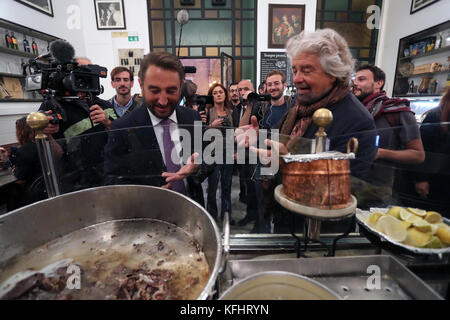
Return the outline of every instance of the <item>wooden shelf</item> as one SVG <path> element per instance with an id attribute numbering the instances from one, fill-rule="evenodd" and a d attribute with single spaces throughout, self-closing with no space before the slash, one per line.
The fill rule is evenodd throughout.
<path id="1" fill-rule="evenodd" d="M 425 73 L 416 74 L 412 74 L 408 76 L 398 76 L 395 78 L 400 79 L 401 79 L 417 77 L 430 76 L 438 74 L 441 74 L 450 73 L 450 70 L 444 70 L 446 71 L 441 71 Z"/>
<path id="2" fill-rule="evenodd" d="M 17 56 L 20 56 L 29 58 L 33 58 L 37 57 L 37 56 L 31 53 L 26 52 L 19 50 L 12 49 L 0 46 L 0 52 L 1 52 Z"/>
<path id="3" fill-rule="evenodd" d="M 25 26 L 21 25 L 2 19 L 0 19 L 0 29 L 6 29 L 9 30 L 20 33 L 25 34 L 31 38 L 35 38 L 47 41 L 48 42 L 58 39 L 57 37 L 41 32 Z M 4 37 L 4 30 L 3 30 L 2 34 Z"/>
<path id="4" fill-rule="evenodd" d="M 415 59 L 419 58 L 424 57 L 435 55 L 440 53 L 449 51 L 450 53 L 450 46 L 445 46 L 447 47 L 444 47 L 427 52 L 422 54 L 414 55 L 406 57 L 403 57 L 399 59 L 401 61 Z"/>
<path id="5" fill-rule="evenodd" d="M 16 74 L 6 73 L 0 72 L 0 77 L 4 77 L 19 78 L 24 78 L 26 77 L 20 74 Z"/>

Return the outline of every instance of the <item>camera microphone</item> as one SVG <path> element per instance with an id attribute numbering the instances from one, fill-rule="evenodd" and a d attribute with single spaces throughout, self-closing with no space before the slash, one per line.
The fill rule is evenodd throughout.
<path id="1" fill-rule="evenodd" d="M 61 64 L 70 63 L 74 58 L 75 54 L 75 50 L 72 45 L 68 42 L 64 40 L 56 40 L 52 42 L 51 42 L 49 47 L 51 56 L 53 56 L 57 62 Z"/>

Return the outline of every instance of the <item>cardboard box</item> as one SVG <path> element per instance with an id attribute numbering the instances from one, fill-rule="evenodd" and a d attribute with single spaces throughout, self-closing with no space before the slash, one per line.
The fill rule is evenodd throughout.
<path id="1" fill-rule="evenodd" d="M 0 89 L 0 94 L 3 95 L 4 89 L 3 91 L 4 88 L 9 95 L 10 96 L 3 97 L 1 98 L 14 99 L 23 99 L 24 97 L 22 86 L 19 78 L 0 77 L 0 85 L 3 87 L 1 91 Z"/>
<path id="2" fill-rule="evenodd" d="M 430 63 L 422 65 L 418 66 L 415 66 L 413 73 L 414 75 L 419 74 L 425 73 L 432 72 L 433 63 Z"/>

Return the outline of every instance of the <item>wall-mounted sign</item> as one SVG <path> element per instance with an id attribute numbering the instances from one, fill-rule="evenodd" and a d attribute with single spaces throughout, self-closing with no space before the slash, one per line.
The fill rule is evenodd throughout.
<path id="1" fill-rule="evenodd" d="M 261 82 L 265 80 L 268 73 L 272 71 L 277 70 L 282 71 L 286 76 L 286 82 L 288 86 L 292 86 L 292 73 L 290 63 L 288 58 L 286 52 L 261 52 L 261 60 L 260 64 L 261 76 Z"/>

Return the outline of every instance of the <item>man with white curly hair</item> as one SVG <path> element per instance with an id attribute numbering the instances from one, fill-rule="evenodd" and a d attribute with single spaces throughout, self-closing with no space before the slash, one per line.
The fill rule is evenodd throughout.
<path id="1" fill-rule="evenodd" d="M 347 141 L 352 137 L 356 137 L 359 141 L 359 148 L 356 155 L 356 159 L 351 160 L 351 175 L 361 178 L 365 178 L 375 157 L 377 149 L 375 143 L 375 124 L 370 114 L 357 98 L 351 93 L 350 82 L 352 73 L 354 69 L 354 62 L 345 39 L 332 29 L 324 29 L 309 33 L 304 31 L 297 35 L 290 38 L 286 45 L 287 53 L 292 63 L 293 81 L 297 90 L 296 103 L 282 119 L 279 127 L 280 131 L 280 143 L 279 148 L 269 140 L 267 144 L 272 146 L 272 150 L 279 150 L 280 155 L 289 152 L 298 154 L 299 138 L 314 139 L 318 128 L 311 119 L 315 111 L 321 108 L 328 108 L 333 114 L 333 121 L 325 130 L 330 140 L 330 150 L 345 152 Z M 288 231 L 290 219 L 285 219 L 279 214 L 274 214 L 275 232 Z M 263 210 L 266 215 L 277 212 L 273 202 Z M 268 197 L 274 193 L 266 185 L 265 189 Z M 269 153 L 273 151 L 255 150 L 261 153 Z M 272 181 L 272 187 L 280 183 L 280 181 Z M 288 230 L 281 229 L 276 226 L 284 225 Z M 252 119 L 252 127 L 256 120 Z M 286 220 L 283 224 L 281 220 Z"/>

